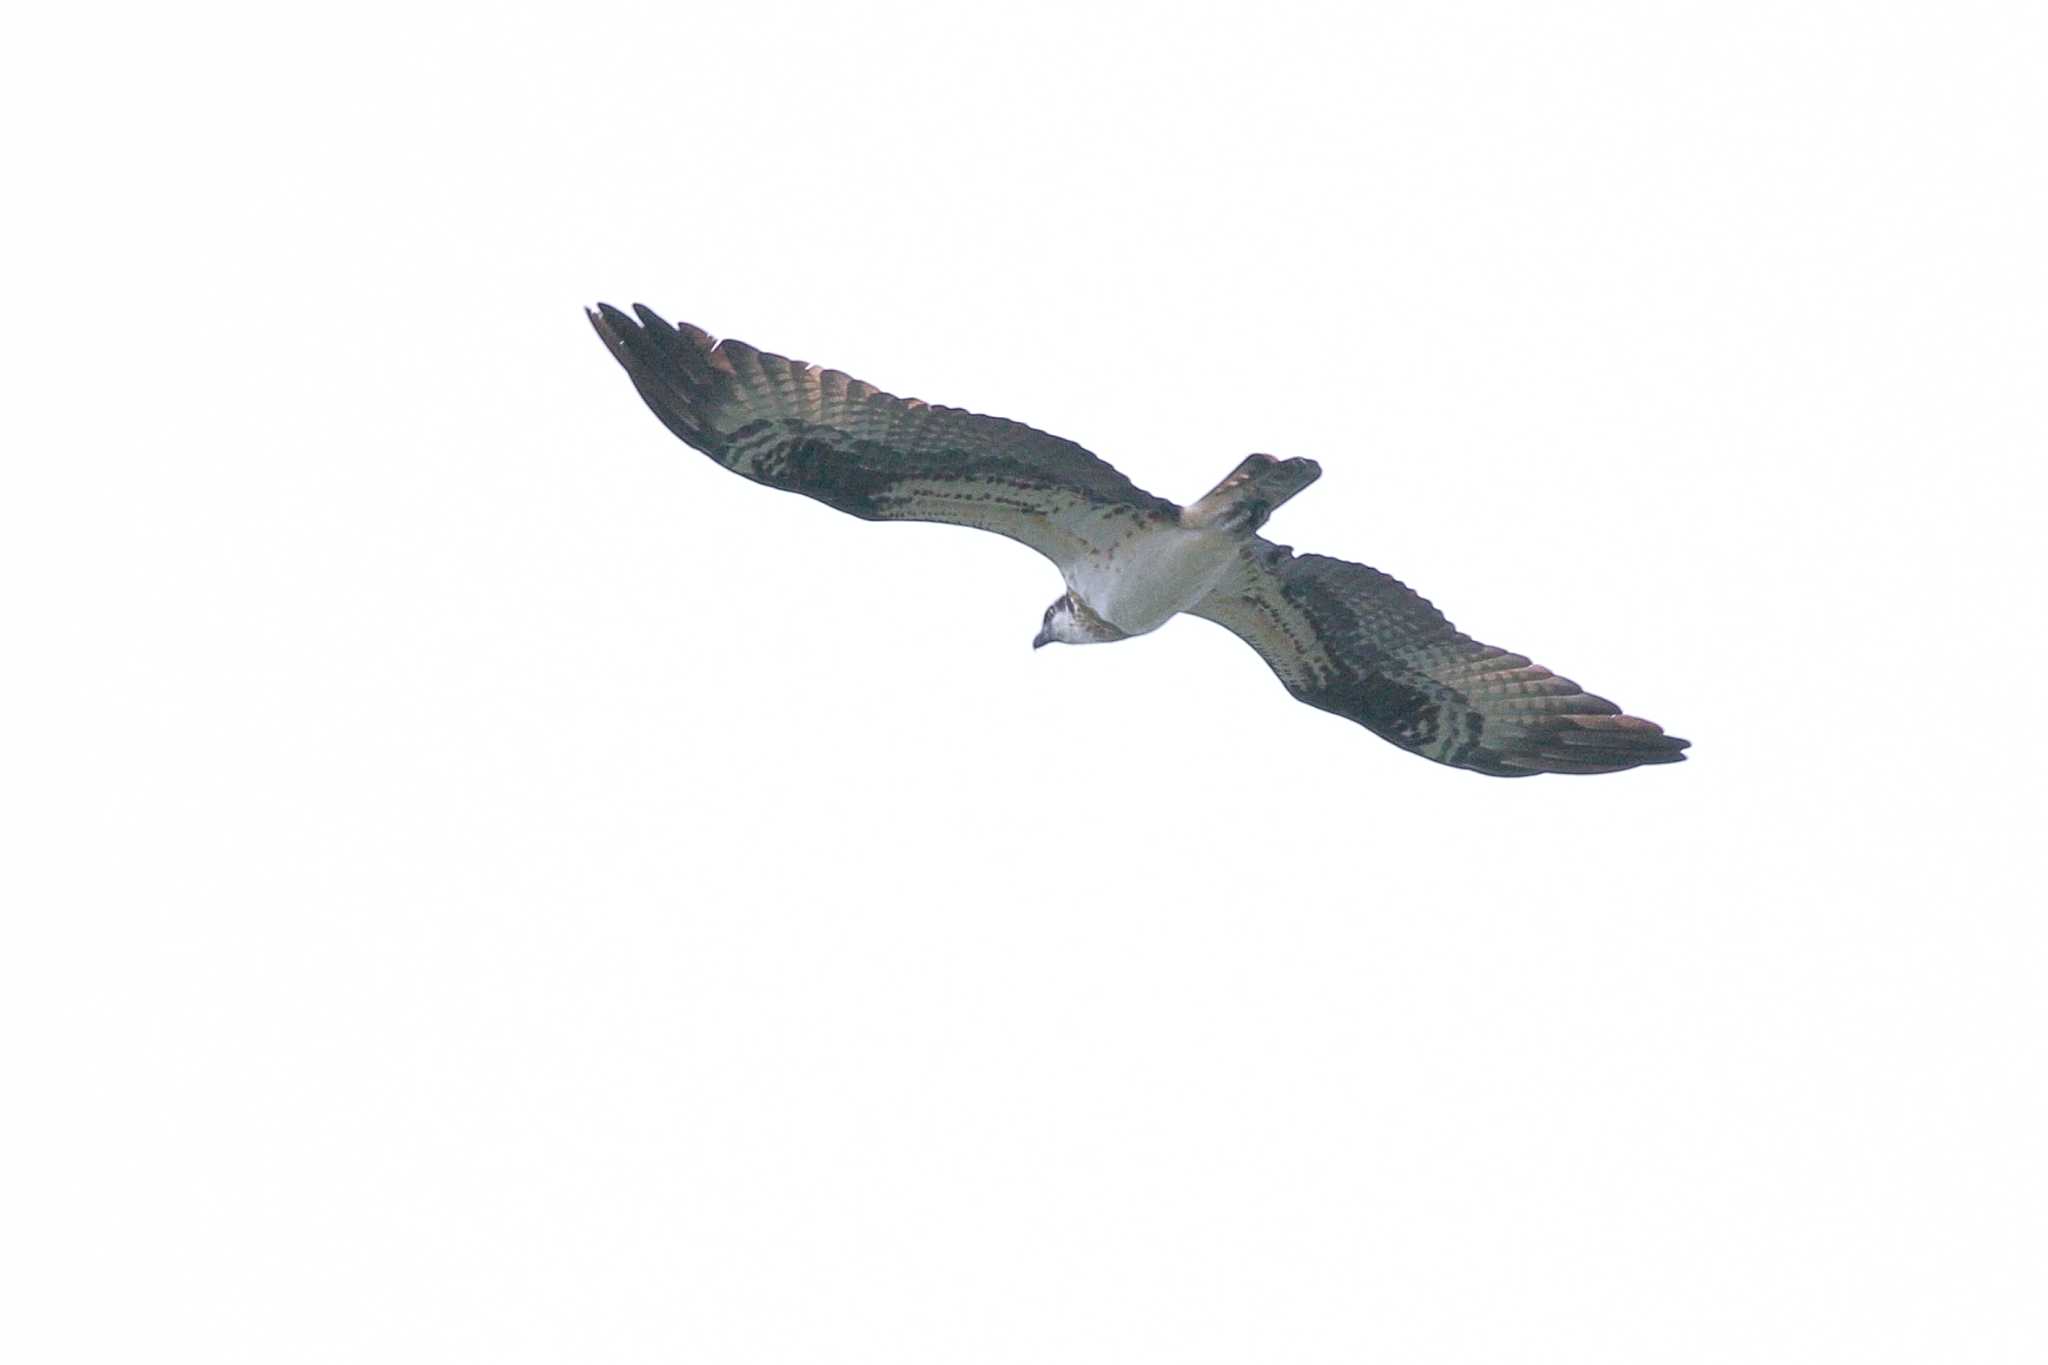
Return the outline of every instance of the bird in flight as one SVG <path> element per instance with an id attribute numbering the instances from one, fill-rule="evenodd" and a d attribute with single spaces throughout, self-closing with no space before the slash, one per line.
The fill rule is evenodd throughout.
<path id="1" fill-rule="evenodd" d="M 675 435 L 728 469 L 761 484 L 809 496 L 862 519 L 943 522 L 996 532 L 1037 550 L 1060 568 L 1067 590 L 1046 609 L 1033 646 L 1114 642 L 1149 633 L 1182 612 L 1218 623 L 1252 646 L 1297 700 L 1355 722 L 1402 748 L 1437 762 L 1495 776 L 1610 772 L 1682 760 L 1688 743 L 1515 653 L 1477 642 L 1458 632 L 1430 603 L 1395 579 L 1363 565 L 1315 554 L 1300 555 L 1257 534 L 1275 509 L 1321 476 L 1315 461 L 1253 453 L 1202 498 L 1184 507 L 1141 490 L 1115 468 L 1080 446 L 1012 421 L 896 397 L 858 380 L 663 319 L 641 304 L 630 315 L 602 303 L 588 318 L 651 409 Z"/>

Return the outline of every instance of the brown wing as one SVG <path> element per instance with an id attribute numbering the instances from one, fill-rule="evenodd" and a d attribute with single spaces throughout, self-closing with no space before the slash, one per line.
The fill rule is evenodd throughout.
<path id="1" fill-rule="evenodd" d="M 895 397 L 844 374 L 762 352 L 733 339 L 718 341 L 687 323 L 673 326 L 640 304 L 631 316 L 601 303 L 589 319 L 655 414 L 682 440 L 733 471 L 768 486 L 804 494 L 863 519 L 945 522 L 993 531 L 1031 546 L 1064 568 L 1098 546 L 1113 544 L 1132 521 L 1178 520 L 1179 506 L 1144 492 L 1108 464 L 1078 445 L 1007 420 Z"/>
<path id="2" fill-rule="evenodd" d="M 1251 542 L 1239 574 L 1195 608 L 1193 613 L 1225 626 L 1254 647 L 1298 700 L 1354 721 L 1403 748 L 1439 762 L 1502 777 L 1543 773 L 1606 773 L 1646 764 L 1682 761 L 1687 743 L 1515 653 L 1474 641 L 1455 630 L 1437 609 L 1402 583 L 1369 567 L 1319 555 L 1300 556 L 1260 538 Z"/>

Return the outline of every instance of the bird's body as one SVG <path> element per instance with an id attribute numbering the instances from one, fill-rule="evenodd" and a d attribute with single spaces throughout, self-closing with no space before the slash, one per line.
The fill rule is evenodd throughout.
<path id="1" fill-rule="evenodd" d="M 1068 590 L 1046 610 L 1035 644 L 1113 642 L 1148 633 L 1182 613 L 1219 623 L 1253 646 L 1298 700 L 1353 720 L 1394 743 L 1436 761 L 1498 776 L 1603 772 L 1682 760 L 1686 743 L 1516 654 L 1469 640 L 1421 597 L 1377 570 L 1275 544 L 1257 533 L 1274 510 L 1321 475 L 1314 461 L 1250 455 L 1207 495 L 1184 507 L 1149 494 L 1080 446 L 1012 422 L 894 397 L 857 380 L 664 321 L 638 305 L 634 317 L 602 304 L 590 319 L 656 415 L 684 441 L 753 481 L 804 494 L 864 519 L 942 521 L 994 531 L 1033 547 L 1059 567 Z"/>
<path id="2" fill-rule="evenodd" d="M 1101 553 L 1086 555 L 1063 569 L 1068 588 L 1090 611 L 1128 637 L 1148 633 L 1199 604 L 1236 565 L 1242 546 L 1242 535 L 1213 528 L 1165 524 L 1148 527 Z"/>

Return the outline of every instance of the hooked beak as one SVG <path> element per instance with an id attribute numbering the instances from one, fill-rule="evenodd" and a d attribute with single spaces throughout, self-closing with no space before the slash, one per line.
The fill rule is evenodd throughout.
<path id="1" fill-rule="evenodd" d="M 1053 641 L 1049 628 L 1043 628 L 1032 641 L 1032 648 L 1036 650 Z"/>

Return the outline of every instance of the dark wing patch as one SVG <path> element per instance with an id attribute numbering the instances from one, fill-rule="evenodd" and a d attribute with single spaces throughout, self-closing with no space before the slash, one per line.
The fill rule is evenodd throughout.
<path id="1" fill-rule="evenodd" d="M 1177 520 L 1179 506 L 1144 492 L 1111 466 L 1078 445 L 1011 421 L 896 397 L 843 374 L 760 351 L 735 340 L 716 341 L 697 327 L 670 324 L 640 304 L 631 316 L 603 303 L 588 316 L 654 413 L 683 441 L 735 472 L 771 487 L 797 492 L 864 519 L 937 521 L 994 531 L 1031 546 L 1063 566 L 1116 539 L 1136 521 Z"/>
<path id="2" fill-rule="evenodd" d="M 1194 614 L 1222 624 L 1254 647 L 1297 699 L 1359 723 L 1397 745 L 1436 761 L 1497 776 L 1613 772 L 1645 764 L 1681 762 L 1688 744 L 1518 654 L 1476 642 L 1456 630 L 1434 606 L 1395 579 L 1366 566 L 1318 555 L 1298 556 L 1260 539 L 1247 552 L 1238 575 L 1194 609 Z"/>

